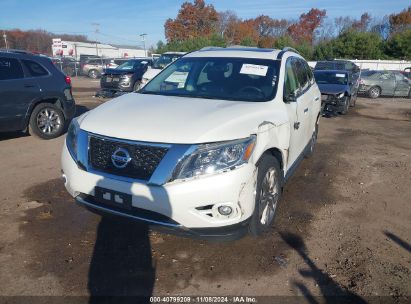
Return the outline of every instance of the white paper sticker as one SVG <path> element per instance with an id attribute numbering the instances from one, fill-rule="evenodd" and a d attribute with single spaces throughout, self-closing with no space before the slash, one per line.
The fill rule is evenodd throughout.
<path id="1" fill-rule="evenodd" d="M 184 72 L 176 71 L 170 75 L 165 81 L 166 82 L 168 82 L 177 83 L 179 88 L 184 87 L 186 80 L 188 76 L 188 72 Z"/>
<path id="2" fill-rule="evenodd" d="M 244 74 L 260 76 L 266 76 L 268 70 L 268 66 L 259 65 L 247 64 L 243 64 L 241 70 L 240 69 L 240 74 Z"/>
<path id="3" fill-rule="evenodd" d="M 336 77 L 344 77 L 347 75 L 343 74 L 336 74 Z"/>

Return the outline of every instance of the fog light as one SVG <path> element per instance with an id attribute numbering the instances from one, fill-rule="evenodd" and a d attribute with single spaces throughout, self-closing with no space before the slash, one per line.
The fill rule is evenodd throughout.
<path id="1" fill-rule="evenodd" d="M 226 206 L 225 205 L 218 207 L 218 212 L 222 215 L 227 216 L 231 214 L 233 210 L 232 209 L 230 206 Z"/>

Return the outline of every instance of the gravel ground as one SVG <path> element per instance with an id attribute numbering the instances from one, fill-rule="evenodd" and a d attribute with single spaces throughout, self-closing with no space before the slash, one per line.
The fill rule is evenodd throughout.
<path id="1" fill-rule="evenodd" d="M 60 153 L 64 138 L 44 141 L 18 133 L 0 134 L 0 230 L 0 295 L 175 295 L 268 295 L 305 297 L 309 303 L 323 302 L 322 297 L 349 295 L 357 301 L 372 301 L 381 295 L 390 302 L 409 302 L 411 294 L 411 166 L 411 101 L 406 99 L 373 99 L 359 98 L 356 107 L 344 116 L 321 120 L 318 146 L 313 157 L 304 161 L 286 186 L 274 227 L 267 236 L 257 239 L 250 237 L 227 243 L 212 243 L 151 232 L 144 226 L 116 219 L 103 219 L 77 206 L 66 192 L 60 177 Z M 98 106 L 104 100 L 91 97 L 99 85 L 96 81 L 80 78 L 73 81 L 74 95 L 79 105 L 79 113 Z"/>

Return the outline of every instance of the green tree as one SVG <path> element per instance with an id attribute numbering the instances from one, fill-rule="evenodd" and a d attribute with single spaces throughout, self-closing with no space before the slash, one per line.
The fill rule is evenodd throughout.
<path id="1" fill-rule="evenodd" d="M 387 55 L 390 57 L 394 58 L 399 59 L 411 60 L 411 29 L 409 29 L 395 34 L 387 41 L 385 50 Z"/>
<path id="2" fill-rule="evenodd" d="M 332 41 L 332 53 L 335 57 L 339 58 L 362 59 L 382 59 L 386 57 L 383 52 L 383 42 L 381 38 L 378 34 L 369 32 L 358 32 L 352 29 L 342 33 L 341 35 Z"/>

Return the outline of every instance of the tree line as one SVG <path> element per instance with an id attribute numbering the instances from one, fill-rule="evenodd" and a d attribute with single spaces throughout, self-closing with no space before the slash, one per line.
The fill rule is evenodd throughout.
<path id="1" fill-rule="evenodd" d="M 234 11 L 217 12 L 212 4 L 206 4 L 204 0 L 194 0 L 194 2 L 187 2 L 183 3 L 176 17 L 166 21 L 164 26 L 165 30 L 166 43 L 159 41 L 156 47 L 152 47 L 152 52 L 161 53 L 168 51 L 192 51 L 207 46 L 220 46 L 239 45 L 269 48 L 282 48 L 286 46 L 295 47 L 306 59 L 317 60 L 331 58 L 369 59 L 406 59 L 411 60 L 411 6 L 400 12 L 378 18 L 372 16 L 366 12 L 358 19 L 343 16 L 332 19 L 328 17 L 326 11 L 314 8 L 307 12 L 300 15 L 297 20 L 276 19 L 266 15 L 261 15 L 251 19 L 240 19 Z"/>
<path id="2" fill-rule="evenodd" d="M 55 34 L 41 29 L 33 30 L 23 31 L 19 29 L 14 29 L 12 30 L 6 30 L 4 31 L 7 36 L 7 44 L 8 48 L 15 49 L 19 49 L 42 54 L 52 54 L 51 43 L 52 45 L 52 39 L 58 37 L 63 40 L 83 42 L 90 42 L 85 35 Z M 0 39 L 0 48 L 4 48 L 6 47 L 4 39 Z M 3 30 L 0 29 L 0 37 L 3 33 Z"/>

